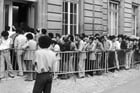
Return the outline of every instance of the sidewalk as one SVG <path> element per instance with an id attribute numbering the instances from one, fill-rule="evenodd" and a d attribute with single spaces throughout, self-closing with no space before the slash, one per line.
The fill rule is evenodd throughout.
<path id="1" fill-rule="evenodd" d="M 86 77 L 88 78 L 78 79 L 73 78 L 66 80 L 54 80 L 53 83 L 52 89 L 52 93 L 100 93 L 104 91 L 105 90 L 111 89 L 112 87 L 116 87 L 128 82 L 137 78 L 140 77 L 140 70 L 132 69 L 130 70 L 123 70 L 118 72 L 105 74 L 100 76 Z M 32 90 L 34 82 L 25 82 L 23 78 L 14 78 L 16 79 L 11 79 L 0 81 L 0 93 L 32 93 Z M 132 92 L 130 93 L 135 93 L 133 92 Z M 119 91 L 118 93 L 120 93 Z"/>
<path id="2" fill-rule="evenodd" d="M 136 79 L 129 82 L 118 87 L 110 89 L 106 91 L 102 92 L 103 93 L 140 93 L 140 77 L 136 78 Z"/>

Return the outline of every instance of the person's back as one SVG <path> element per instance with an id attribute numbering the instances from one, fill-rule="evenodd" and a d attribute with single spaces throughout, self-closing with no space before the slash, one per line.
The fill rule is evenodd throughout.
<path id="1" fill-rule="evenodd" d="M 28 42 L 29 46 L 29 50 L 35 50 L 37 47 L 37 42 L 34 40 L 29 40 Z"/>
<path id="2" fill-rule="evenodd" d="M 14 48 L 21 49 L 24 44 L 25 44 L 27 40 L 25 36 L 23 34 L 19 34 L 15 39 L 14 46 L 16 47 Z"/>
<path id="3" fill-rule="evenodd" d="M 52 75 L 53 69 L 53 65 L 57 60 L 56 54 L 51 50 L 49 48 L 51 43 L 52 43 L 51 39 L 47 36 L 43 36 L 39 38 L 39 42 L 38 42 L 41 49 L 37 50 L 35 53 L 35 62 L 34 60 L 35 69 L 37 72 L 36 80 L 34 85 L 33 92 L 34 93 L 51 93 L 52 77 L 53 79 Z"/>
<path id="4" fill-rule="evenodd" d="M 48 72 L 52 72 L 53 68 L 52 70 L 53 62 L 55 62 L 55 60 L 56 54 L 52 51 L 48 49 L 40 49 L 35 52 L 36 57 L 35 55 L 36 59 L 35 57 L 36 60 L 35 60 L 37 63 L 37 67 L 39 67 L 35 70 L 39 73 L 43 72 L 41 71 Z"/>

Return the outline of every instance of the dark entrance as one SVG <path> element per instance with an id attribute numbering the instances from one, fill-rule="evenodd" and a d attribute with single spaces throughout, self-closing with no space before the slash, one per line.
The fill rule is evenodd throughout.
<path id="1" fill-rule="evenodd" d="M 29 5 L 28 4 L 18 3 L 13 3 L 13 25 L 17 27 L 20 27 L 22 23 L 23 24 L 28 24 L 28 13 Z"/>

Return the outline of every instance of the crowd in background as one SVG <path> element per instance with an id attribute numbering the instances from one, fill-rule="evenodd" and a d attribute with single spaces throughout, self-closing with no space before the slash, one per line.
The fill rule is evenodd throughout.
<path id="1" fill-rule="evenodd" d="M 24 71 L 29 71 L 29 72 L 33 70 L 33 65 L 35 50 L 41 49 L 38 45 L 38 39 L 43 36 L 49 36 L 52 40 L 52 42 L 49 48 L 51 50 L 55 52 L 77 51 L 80 54 L 75 56 L 78 57 L 77 67 L 76 67 L 78 72 L 79 70 L 78 77 L 81 77 L 79 78 L 85 77 L 86 62 L 88 57 L 89 63 L 87 64 L 93 65 L 97 59 L 96 53 L 103 51 L 105 52 L 110 51 L 108 56 L 109 56 L 108 60 L 110 61 L 109 66 L 116 65 L 118 71 L 120 69 L 119 65 L 119 61 L 123 59 L 125 63 L 125 69 L 129 69 L 131 64 L 134 51 L 135 50 L 139 50 L 140 48 L 140 39 L 125 35 L 117 35 L 119 36 L 111 35 L 101 35 L 99 34 L 87 35 L 83 33 L 82 34 L 68 35 L 61 35 L 58 33 L 52 34 L 54 33 L 48 33 L 46 29 L 35 30 L 31 28 L 26 29 L 18 28 L 13 28 L 12 32 L 8 26 L 4 29 L 6 30 L 1 33 L 0 46 L 0 50 L 2 51 L 0 55 L 0 78 L 4 78 L 4 72 L 6 68 L 10 77 L 14 78 L 15 73 L 14 75 L 13 69 L 15 70 L 19 70 L 18 74 L 19 76 L 23 76 L 24 75 Z M 61 69 L 57 66 L 61 65 L 58 62 L 55 67 L 60 69 L 56 69 L 56 71 Z M 122 54 L 126 54 L 125 55 L 125 59 L 119 57 L 118 55 L 124 55 Z M 121 52 L 121 54 L 118 54 L 120 53 L 115 51 L 123 50 L 125 51 Z M 31 74 L 26 78 L 30 80 L 31 76 Z M 87 53 L 84 53 L 85 51 L 89 52 L 87 57 Z M 92 72 L 88 73 L 91 75 Z"/>

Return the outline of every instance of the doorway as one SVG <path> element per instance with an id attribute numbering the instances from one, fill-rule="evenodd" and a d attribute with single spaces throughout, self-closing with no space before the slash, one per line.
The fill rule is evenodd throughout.
<path id="1" fill-rule="evenodd" d="M 12 26 L 25 28 L 26 27 L 35 28 L 35 11 L 36 13 L 35 9 L 35 5 L 34 2 L 27 2 L 29 1 L 25 2 L 16 2 L 10 1 L 7 3 L 5 3 L 5 26 L 10 26 L 10 27 L 12 31 Z"/>
<path id="2" fill-rule="evenodd" d="M 25 23 L 23 24 L 28 24 L 27 18 L 28 16 L 28 10 L 29 6 L 27 4 L 17 3 L 13 3 L 13 25 L 17 27 L 21 27 L 21 24 Z"/>

